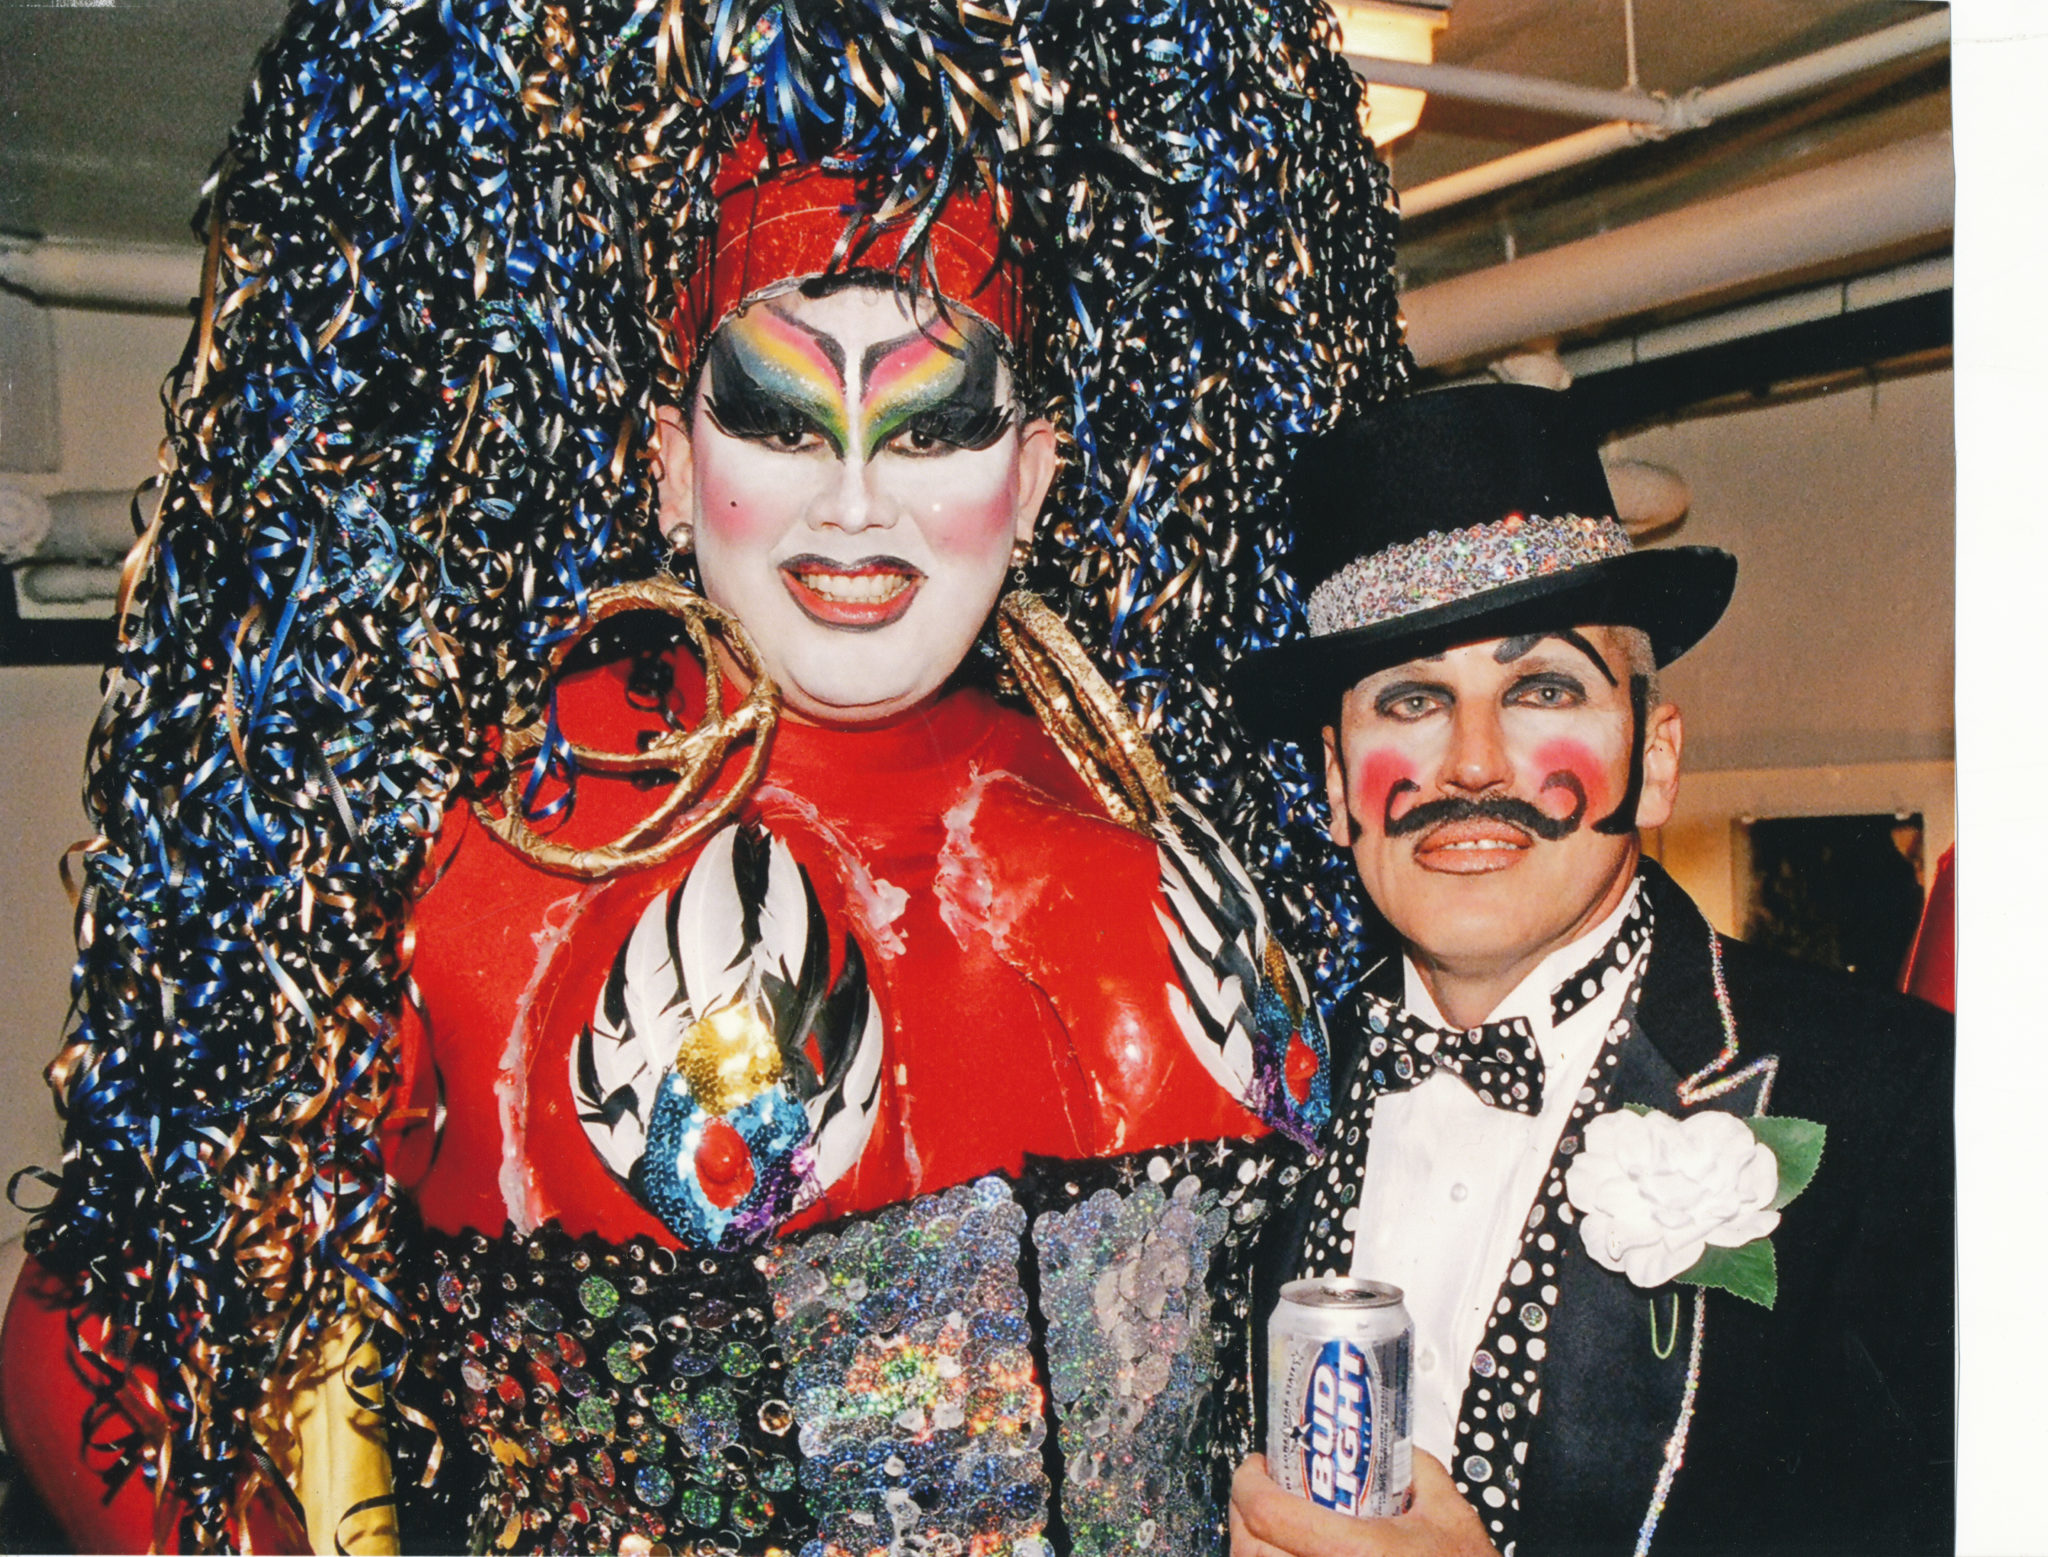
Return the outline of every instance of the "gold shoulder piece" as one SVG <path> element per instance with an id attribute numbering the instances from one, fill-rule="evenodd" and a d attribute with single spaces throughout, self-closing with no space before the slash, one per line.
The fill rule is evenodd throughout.
<path id="1" fill-rule="evenodd" d="M 1136 721 L 1057 613 L 1035 594 L 1014 590 L 1000 601 L 997 618 L 998 637 L 1009 664 L 1045 728 L 1115 821 L 1147 835 L 1172 817 L 1172 794 L 1160 762 Z"/>
<path id="2" fill-rule="evenodd" d="M 590 880 L 670 860 L 728 818 L 759 779 L 779 713 L 778 691 L 739 621 L 663 574 L 593 592 L 584 628 L 558 646 L 551 657 L 550 676 L 558 672 L 578 643 L 606 619 L 637 610 L 654 610 L 680 622 L 706 672 L 706 712 L 697 726 L 663 735 L 641 752 L 611 753 L 569 744 L 579 769 L 603 773 L 670 773 L 675 781 L 658 807 L 623 837 L 610 844 L 588 849 L 570 848 L 539 836 L 526 821 L 521 808 L 522 768 L 544 744 L 546 721 L 542 712 L 505 731 L 502 744 L 508 774 L 497 814 L 480 807 L 477 814 L 499 838 L 545 870 Z M 740 708 L 724 715 L 721 645 L 749 680 Z M 745 766 L 736 783 L 709 803 L 700 805 L 735 747 L 749 744 Z"/>

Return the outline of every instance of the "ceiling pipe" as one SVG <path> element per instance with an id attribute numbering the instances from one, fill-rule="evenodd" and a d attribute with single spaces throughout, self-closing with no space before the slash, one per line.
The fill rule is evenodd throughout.
<path id="1" fill-rule="evenodd" d="M 1947 8 L 1708 88 L 1696 88 L 1678 96 L 1648 98 L 1662 110 L 1656 123 L 1616 115 L 1608 122 L 1399 192 L 1403 218 L 1418 217 L 1604 157 L 1643 143 L 1702 128 L 1726 117 L 1776 104 L 1895 61 L 1947 45 L 1952 32 Z M 1416 81 L 1431 91 L 1458 97 L 1457 88 Z M 1408 66 L 1410 74 L 1439 68 Z M 1632 93 L 1607 93 L 1609 97 L 1634 98 Z"/>
<path id="2" fill-rule="evenodd" d="M 1665 133 L 1634 122 L 1614 120 L 1399 192 L 1400 215 L 1406 220 L 1444 209 L 1648 142 L 1665 138 Z"/>
<path id="3" fill-rule="evenodd" d="M 1368 55 L 1346 54 L 1345 58 L 1365 84 L 1417 88 L 1434 95 L 1590 119 L 1614 119 L 1656 125 L 1667 120 L 1668 102 L 1642 91 L 1603 89 L 1450 65 L 1421 63 Z"/>
<path id="4" fill-rule="evenodd" d="M 1954 290 L 1953 255 L 1943 254 L 1845 280 L 1788 292 L 1620 336 L 1610 336 L 1565 352 L 1559 362 L 1567 377 L 1592 375 L 1770 335 L 1807 325 Z"/>
<path id="5" fill-rule="evenodd" d="M 1952 137 L 1941 132 L 1692 205 L 1648 220 L 1419 289 L 1401 299 L 1409 346 L 1420 366 L 1436 366 L 1497 357 L 1506 350 L 1680 302 L 1953 231 L 1954 183 Z"/>
<path id="6" fill-rule="evenodd" d="M 48 305 L 95 305 L 133 311 L 183 313 L 199 290 L 203 253 L 197 248 L 105 244 L 74 240 L 53 239 L 29 244 L 0 244 L 0 282 Z"/>

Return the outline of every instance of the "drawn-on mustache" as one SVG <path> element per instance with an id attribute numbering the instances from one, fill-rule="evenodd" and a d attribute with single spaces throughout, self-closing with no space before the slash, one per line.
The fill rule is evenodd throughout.
<path id="1" fill-rule="evenodd" d="M 1583 784 L 1571 770 L 1557 770 L 1545 778 L 1540 793 L 1559 787 L 1574 797 L 1574 808 L 1564 817 L 1551 817 L 1530 802 L 1516 797 L 1494 796 L 1474 800 L 1454 795 L 1420 803 L 1397 819 L 1391 814 L 1395 800 L 1403 794 L 1420 791 L 1420 786 L 1411 780 L 1398 780 L 1389 790 L 1385 804 L 1384 831 L 1389 838 L 1413 835 L 1446 823 L 1480 820 L 1502 821 L 1548 841 L 1558 841 L 1578 830 L 1589 803 Z"/>

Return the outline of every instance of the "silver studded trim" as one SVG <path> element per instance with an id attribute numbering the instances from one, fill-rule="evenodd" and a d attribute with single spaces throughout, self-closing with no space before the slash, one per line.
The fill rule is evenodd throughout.
<path id="1" fill-rule="evenodd" d="M 1623 528 L 1611 517 L 1509 515 L 1506 519 L 1447 532 L 1435 532 L 1353 561 L 1317 587 L 1309 597 L 1308 616 L 1311 636 L 1319 637 L 1364 628 L 1460 600 L 1482 592 L 1629 554 L 1633 548 Z"/>

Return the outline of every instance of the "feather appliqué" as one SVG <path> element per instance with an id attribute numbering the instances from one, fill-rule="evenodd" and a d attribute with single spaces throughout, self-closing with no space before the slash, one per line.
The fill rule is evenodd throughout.
<path id="1" fill-rule="evenodd" d="M 1265 909 L 1245 869 L 1198 811 L 1177 797 L 1175 826 L 1157 828 L 1164 907 L 1154 909 L 1170 947 L 1181 982 L 1167 986 L 1168 1003 L 1185 1040 L 1218 1084 L 1272 1126 L 1311 1144 L 1329 1116 L 1328 1042 L 1300 970 L 1270 932 Z"/>
<path id="2" fill-rule="evenodd" d="M 758 825 L 732 824 L 712 835 L 682 884 L 651 901 L 617 955 L 591 1021 L 578 1037 L 570 1058 L 572 1092 L 586 1135 L 607 1167 L 688 1246 L 726 1249 L 758 1241 L 851 1169 L 869 1139 L 879 1099 L 884 1029 L 858 944 L 847 935 L 840 975 L 830 978 L 830 932 L 809 879 L 784 844 Z"/>

